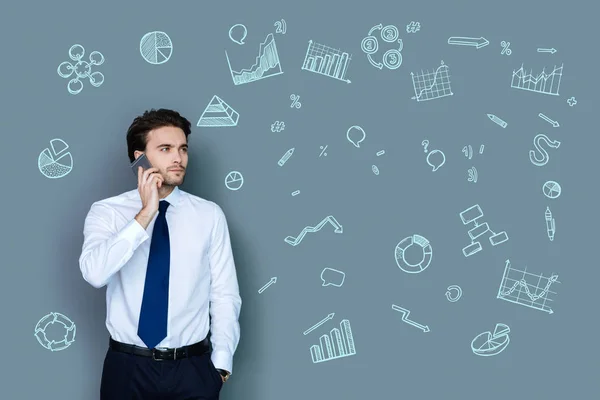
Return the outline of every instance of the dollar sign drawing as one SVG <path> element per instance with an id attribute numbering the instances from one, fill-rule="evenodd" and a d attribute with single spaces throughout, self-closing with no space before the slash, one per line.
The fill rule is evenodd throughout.
<path id="1" fill-rule="evenodd" d="M 546 145 L 552 148 L 558 148 L 561 142 L 556 140 L 551 140 L 544 134 L 538 134 L 533 138 L 534 146 L 538 152 L 542 155 L 541 159 L 538 159 L 534 150 L 530 150 L 529 153 L 530 160 L 534 165 L 538 166 L 542 166 L 546 164 L 549 160 L 549 156 L 545 149 L 541 148 L 540 141 L 545 141 Z"/>

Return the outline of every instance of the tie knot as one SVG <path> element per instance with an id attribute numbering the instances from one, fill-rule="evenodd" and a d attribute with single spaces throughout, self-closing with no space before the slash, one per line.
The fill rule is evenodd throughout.
<path id="1" fill-rule="evenodd" d="M 169 202 L 165 200 L 161 200 L 159 203 L 159 210 L 161 213 L 165 213 L 167 209 L 170 204 Z"/>

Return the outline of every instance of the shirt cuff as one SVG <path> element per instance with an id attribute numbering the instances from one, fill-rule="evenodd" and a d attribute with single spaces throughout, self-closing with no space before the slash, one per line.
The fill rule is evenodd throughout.
<path id="1" fill-rule="evenodd" d="M 211 355 L 211 359 L 216 369 L 222 369 L 229 372 L 232 376 L 233 372 L 232 365 L 232 361 L 233 357 L 229 352 L 221 350 L 214 350 Z"/>
<path id="2" fill-rule="evenodd" d="M 120 239 L 124 239 L 131 244 L 131 252 L 135 251 L 143 242 L 150 238 L 149 234 L 137 220 L 133 219 L 133 220 L 123 227 L 119 234 Z"/>

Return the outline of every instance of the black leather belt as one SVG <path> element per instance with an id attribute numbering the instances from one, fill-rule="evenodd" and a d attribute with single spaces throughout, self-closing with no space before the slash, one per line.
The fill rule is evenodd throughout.
<path id="1" fill-rule="evenodd" d="M 190 345 L 177 348 L 159 348 L 149 349 L 147 348 L 115 341 L 111 336 L 109 343 L 109 348 L 115 351 L 146 357 L 150 357 L 154 360 L 158 361 L 167 360 L 173 360 L 201 355 L 210 351 L 209 343 L 209 339 L 207 338 L 200 342 Z"/>

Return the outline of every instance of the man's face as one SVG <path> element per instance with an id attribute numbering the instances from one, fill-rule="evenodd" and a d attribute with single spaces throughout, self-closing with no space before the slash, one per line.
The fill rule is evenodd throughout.
<path id="1" fill-rule="evenodd" d="M 155 129 L 149 132 L 147 137 L 146 156 L 152 166 L 159 169 L 159 172 L 164 179 L 163 186 L 178 186 L 183 183 L 188 161 L 188 146 L 184 132 L 179 128 L 169 126 Z M 142 153 L 136 151 L 135 156 Z"/>

